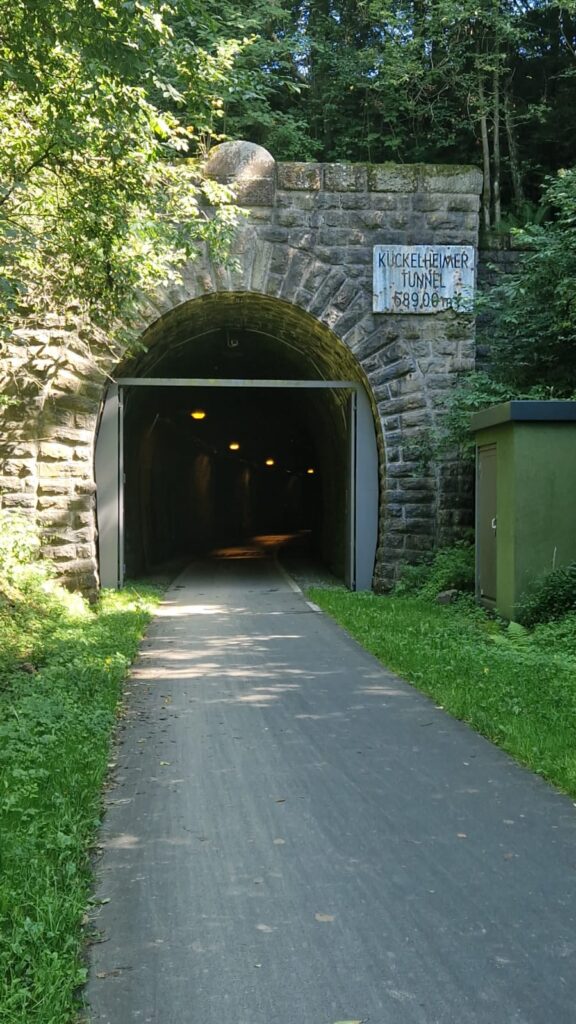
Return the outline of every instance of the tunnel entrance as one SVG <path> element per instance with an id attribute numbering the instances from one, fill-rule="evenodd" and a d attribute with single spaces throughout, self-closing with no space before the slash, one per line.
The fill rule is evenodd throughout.
<path id="1" fill-rule="evenodd" d="M 135 576 L 164 560 L 199 557 L 225 547 L 240 546 L 259 535 L 298 535 L 316 557 L 326 558 L 331 546 L 322 510 L 322 478 L 315 428 L 310 416 L 310 404 L 301 388 L 199 386 L 126 389 L 124 406 L 125 494 L 125 560 L 127 576 Z M 326 397 L 319 393 L 314 417 L 326 415 Z"/>
<path id="2" fill-rule="evenodd" d="M 363 389 L 353 381 L 173 380 L 122 378 L 108 390 L 99 432 L 96 463 L 101 581 L 104 586 L 121 586 L 125 576 L 143 574 L 159 563 L 184 556 L 187 560 L 261 536 L 297 537 L 352 589 L 370 589 L 377 538 L 377 453 L 370 407 Z"/>
<path id="3" fill-rule="evenodd" d="M 107 391 L 95 447 L 100 575 L 103 586 L 121 586 L 124 577 L 146 574 L 165 561 L 188 561 L 265 536 L 293 536 L 351 588 L 371 588 L 378 529 L 378 453 L 372 408 L 350 351 L 323 325 L 289 303 L 260 296 L 208 295 L 176 309 L 149 331 L 149 347 Z"/>

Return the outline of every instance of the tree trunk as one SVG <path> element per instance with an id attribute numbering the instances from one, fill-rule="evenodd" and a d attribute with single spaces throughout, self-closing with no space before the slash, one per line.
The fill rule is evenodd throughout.
<path id="1" fill-rule="evenodd" d="M 329 122 L 327 116 L 325 103 L 329 76 L 329 72 L 321 56 L 322 48 L 327 42 L 327 30 L 330 23 L 330 0 L 314 0 L 308 5 L 307 20 L 307 32 L 311 44 L 309 58 L 309 114 L 312 137 L 319 142 L 322 148 L 322 157 L 326 160 L 326 152 L 331 143 Z"/>
<path id="2" fill-rule="evenodd" d="M 478 91 L 480 103 L 480 125 L 483 160 L 483 187 L 481 199 L 482 217 L 483 225 L 485 230 L 489 232 L 491 225 L 491 179 L 490 156 L 489 141 L 485 101 L 485 97 L 484 84 L 482 72 L 479 72 Z"/>
<path id="3" fill-rule="evenodd" d="M 501 206 L 500 183 L 501 166 L 500 145 L 500 70 L 497 66 L 493 73 L 493 187 L 493 195 L 494 225 L 497 231 L 500 227 L 501 221 Z"/>
<path id="4" fill-rule="evenodd" d="M 510 167 L 514 204 L 516 211 L 521 211 L 525 199 L 523 189 L 522 179 L 519 162 L 515 131 L 512 112 L 510 89 L 510 80 L 505 84 L 503 100 L 503 109 Z"/>

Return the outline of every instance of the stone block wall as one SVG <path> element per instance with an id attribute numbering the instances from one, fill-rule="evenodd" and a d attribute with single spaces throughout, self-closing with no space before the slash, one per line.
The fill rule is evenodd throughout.
<path id="1" fill-rule="evenodd" d="M 67 317 L 25 315 L 0 355 L 3 372 L 2 394 L 6 404 L 0 405 L 0 507 L 34 516 L 42 531 L 43 553 L 54 561 L 58 574 L 69 587 L 93 596 L 98 586 L 97 559 L 97 533 L 95 515 L 94 446 L 96 424 L 106 378 L 103 366 L 113 361 L 114 348 L 91 325 L 80 322 L 72 310 Z"/>
<path id="2" fill-rule="evenodd" d="M 381 524 L 374 585 L 384 589 L 397 575 L 399 564 L 452 539 L 471 522 L 469 483 L 457 462 L 449 459 L 424 471 L 412 454 L 414 442 L 427 437 L 457 376 L 474 365 L 474 318 L 451 310 L 425 315 L 372 313 L 372 249 L 377 243 L 477 245 L 481 174 L 476 168 L 425 166 L 276 163 L 267 151 L 248 143 L 226 143 L 207 161 L 206 172 L 215 179 L 232 184 L 246 215 L 239 224 L 234 245 L 235 265 L 230 268 L 214 267 L 206 253 L 186 267 L 181 278 L 160 293 L 142 300 L 140 329 L 150 352 L 169 343 L 202 312 L 202 298 L 222 296 L 222 303 L 251 301 L 252 316 L 266 324 L 268 332 L 291 332 L 305 357 L 316 354 L 330 373 L 362 380 L 372 401 L 381 451 Z M 8 370 L 6 390 L 16 392 L 19 360 L 32 367 L 38 384 L 1 412 L 0 487 L 3 506 L 36 511 L 44 528 L 45 546 L 68 584 L 90 590 L 98 584 L 94 503 L 93 447 L 101 401 L 108 376 L 116 374 L 123 357 L 85 324 L 76 322 L 73 313 L 67 320 L 23 321 L 4 363 Z M 146 375 L 146 355 L 135 371 Z"/>

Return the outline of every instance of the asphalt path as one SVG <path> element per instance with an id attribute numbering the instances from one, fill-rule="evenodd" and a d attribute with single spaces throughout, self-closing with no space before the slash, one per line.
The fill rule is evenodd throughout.
<path id="1" fill-rule="evenodd" d="M 100 940 L 92 946 L 88 996 L 93 1024 L 359 1024 L 574 1024 L 576 1020 L 576 821 L 573 801 L 557 793 L 385 669 L 293 588 L 271 560 L 245 558 L 237 556 L 191 568 L 175 582 L 150 628 L 130 678 L 101 840 L 95 924 Z"/>

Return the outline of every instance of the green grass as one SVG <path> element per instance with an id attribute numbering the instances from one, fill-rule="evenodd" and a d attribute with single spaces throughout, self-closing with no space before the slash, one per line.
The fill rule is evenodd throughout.
<path id="1" fill-rule="evenodd" d="M 531 632 L 513 623 L 507 628 L 491 620 L 468 600 L 444 607 L 421 599 L 314 589 L 308 595 L 378 659 L 427 694 L 452 715 L 467 722 L 534 771 L 576 797 L 576 616 L 542 626 Z"/>
<path id="2" fill-rule="evenodd" d="M 0 1020 L 5 1024 L 67 1024 L 75 1019 L 78 1007 L 77 992 L 85 978 L 83 921 L 90 896 L 91 877 L 89 851 L 101 815 L 102 787 L 109 757 L 110 736 L 117 717 L 121 683 L 158 596 L 149 588 L 104 594 L 95 610 L 55 586 L 42 567 L 28 566 L 12 579 L 0 579 Z"/>

